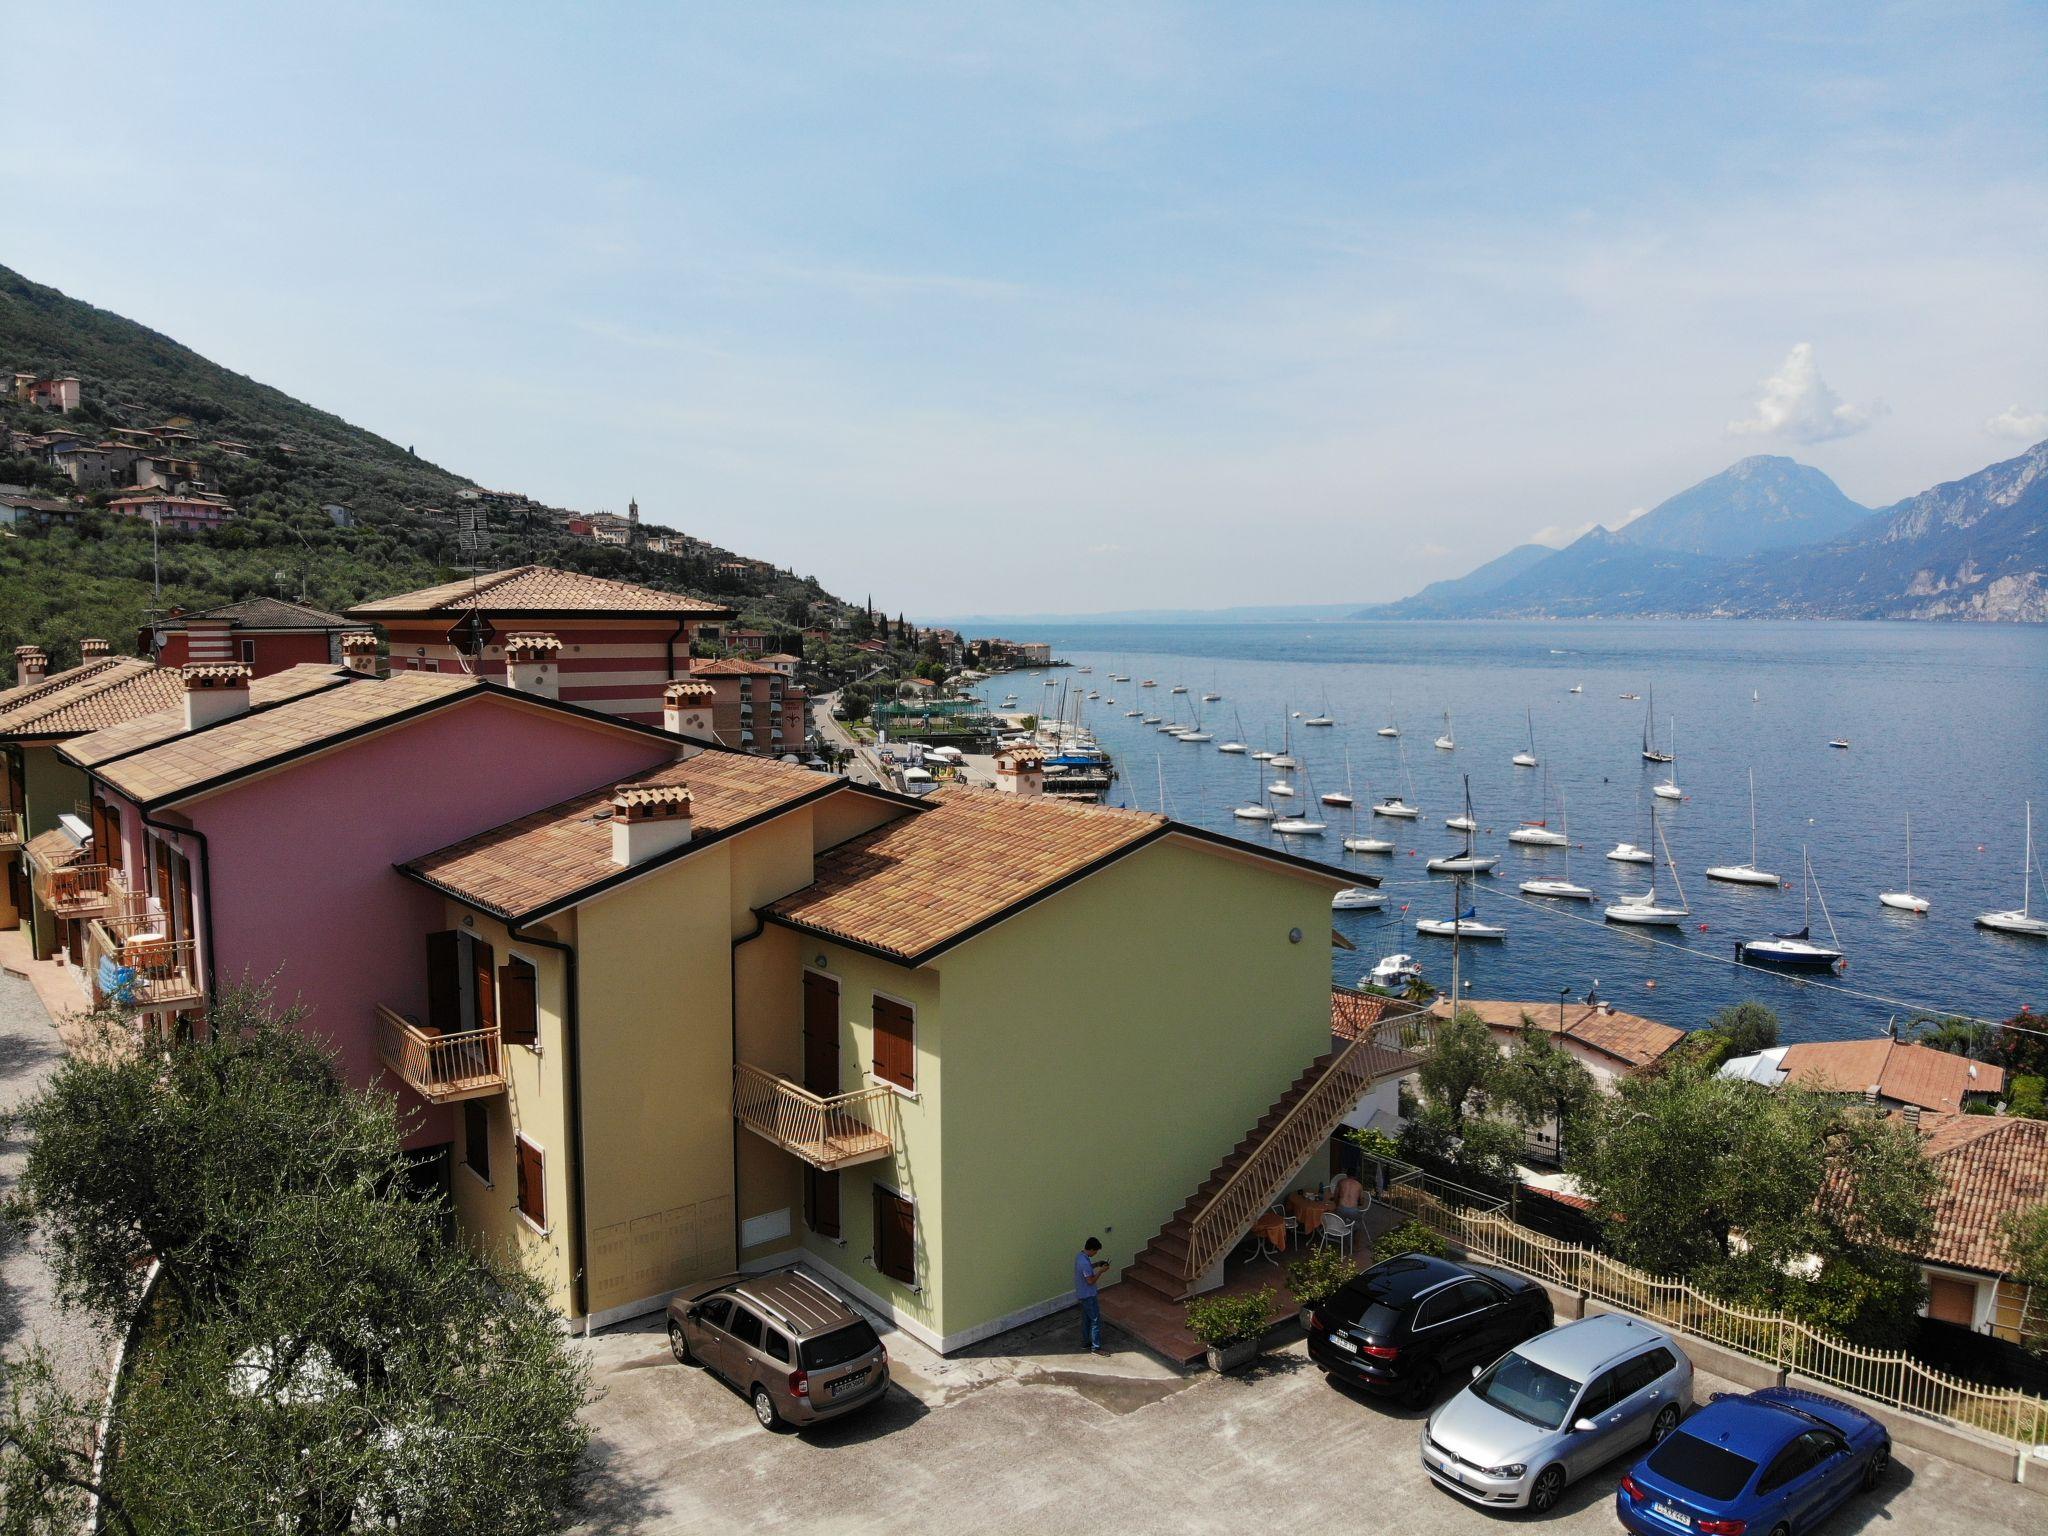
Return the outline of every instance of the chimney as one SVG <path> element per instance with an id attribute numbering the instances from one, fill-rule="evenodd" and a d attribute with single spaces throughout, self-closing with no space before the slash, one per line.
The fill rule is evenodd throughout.
<path id="1" fill-rule="evenodd" d="M 376 634 L 369 632 L 351 632 L 340 635 L 339 644 L 345 666 L 351 672 L 373 677 L 379 674 L 379 643 Z"/>
<path id="2" fill-rule="evenodd" d="M 665 687 L 663 729 L 669 734 L 711 739 L 713 735 L 712 710 L 716 691 L 710 684 L 677 680 L 671 682 Z"/>
<path id="3" fill-rule="evenodd" d="M 1043 794 L 1044 778 L 1042 757 L 1035 750 L 1012 747 L 997 757 L 995 765 L 996 790 L 1029 798 L 1039 797 Z"/>
<path id="4" fill-rule="evenodd" d="M 554 635 L 542 633 L 522 633 L 508 636 L 505 643 L 506 659 L 506 684 L 511 690 L 553 699 L 559 698 L 558 654 L 562 644 Z"/>
<path id="5" fill-rule="evenodd" d="M 189 663 L 182 668 L 184 728 L 189 733 L 246 712 L 250 704 L 251 668 L 244 663 Z"/>
<path id="6" fill-rule="evenodd" d="M 612 863 L 624 867 L 633 867 L 690 841 L 692 830 L 692 798 L 687 786 L 679 784 L 617 785 L 611 801 Z"/>
<path id="7" fill-rule="evenodd" d="M 17 666 L 17 685 L 26 687 L 41 683 L 47 674 L 48 666 L 47 654 L 38 646 L 24 645 L 16 648 L 14 653 Z"/>
<path id="8" fill-rule="evenodd" d="M 81 652 L 82 660 L 88 663 L 106 659 L 111 655 L 111 645 L 107 640 L 99 638 L 86 638 L 81 641 Z"/>
<path id="9" fill-rule="evenodd" d="M 1920 1130 L 1921 1112 L 1921 1107 L 1915 1104 L 1909 1104 L 1904 1107 L 1903 1116 L 1906 1126 L 1916 1132 Z"/>

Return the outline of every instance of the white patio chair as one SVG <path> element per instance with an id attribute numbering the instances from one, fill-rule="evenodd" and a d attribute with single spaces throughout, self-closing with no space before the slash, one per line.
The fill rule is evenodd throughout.
<path id="1" fill-rule="evenodd" d="M 1351 1251 L 1355 1229 L 1353 1223 L 1331 1212 L 1323 1214 L 1319 1230 L 1319 1243 L 1324 1246 L 1334 1241 L 1339 1247 L 1340 1253 L 1348 1257 Z"/>

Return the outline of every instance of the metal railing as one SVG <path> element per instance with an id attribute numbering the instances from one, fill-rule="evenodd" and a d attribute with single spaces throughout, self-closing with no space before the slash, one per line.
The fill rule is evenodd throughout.
<path id="1" fill-rule="evenodd" d="M 1202 1208 L 1190 1219 L 1183 1278 L 1192 1286 L 1231 1251 L 1317 1149 L 1322 1146 L 1376 1078 L 1413 1069 L 1412 1053 L 1426 1050 L 1434 1036 L 1428 1015 L 1408 1015 L 1384 1020 L 1371 1034 L 1353 1040 L 1336 1053 L 1320 1076 L 1273 1127 Z"/>
<path id="2" fill-rule="evenodd" d="M 819 1096 L 776 1073 L 742 1062 L 734 1065 L 733 1113 L 744 1127 L 824 1171 L 888 1157 L 895 1146 L 889 1127 L 895 1100 L 894 1090 L 879 1086 L 831 1096 Z"/>
<path id="3" fill-rule="evenodd" d="M 109 866 L 102 864 L 80 864 L 75 863 L 48 868 L 36 865 L 35 891 L 38 898 L 46 908 L 59 917 L 72 918 L 94 915 L 105 906 Z"/>
<path id="4" fill-rule="evenodd" d="M 145 1011 L 188 1006 L 203 998 L 196 944 L 192 939 L 177 940 L 148 927 L 149 917 L 138 915 L 125 918 L 105 917 L 93 920 L 87 926 L 85 951 L 87 980 L 95 1005 L 121 1007 Z"/>
<path id="5" fill-rule="evenodd" d="M 379 1055 L 386 1065 L 427 1101 L 438 1104 L 504 1092 L 505 1084 L 501 1035 L 496 1027 L 444 1034 L 420 1025 L 380 1004 L 375 1010 Z"/>
<path id="6" fill-rule="evenodd" d="M 12 851 L 18 848 L 23 840 L 23 820 L 20 812 L 10 809 L 0 808 L 0 851 Z"/>
<path id="7" fill-rule="evenodd" d="M 1902 1351 L 1873 1350 L 1852 1344 L 1782 1314 L 1749 1311 L 1704 1293 L 1682 1279 L 1650 1275 L 1584 1246 L 1547 1237 L 1518 1225 L 1496 1209 L 1462 1209 L 1410 1178 L 1393 1180 L 1383 1199 L 1465 1249 L 1550 1283 L 1776 1365 L 1781 1369 L 1916 1415 L 2027 1446 L 2048 1440 L 2048 1401 L 2014 1389 L 1986 1387 L 1935 1368 Z"/>

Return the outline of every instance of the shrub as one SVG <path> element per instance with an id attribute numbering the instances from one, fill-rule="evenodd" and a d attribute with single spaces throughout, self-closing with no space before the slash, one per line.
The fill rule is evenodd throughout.
<path id="1" fill-rule="evenodd" d="M 1302 1306 L 1312 1306 L 1336 1292 L 1358 1272 L 1355 1263 L 1334 1246 L 1317 1245 L 1289 1263 L 1286 1270 L 1288 1288 Z"/>
<path id="2" fill-rule="evenodd" d="M 1345 1131 L 1345 1138 L 1359 1148 L 1367 1156 L 1384 1162 L 1398 1160 L 1398 1145 L 1394 1138 L 1382 1131 L 1372 1128 L 1356 1128 Z"/>
<path id="3" fill-rule="evenodd" d="M 1416 1253 L 1434 1257 L 1447 1257 L 1449 1252 L 1447 1242 L 1419 1219 L 1410 1219 L 1382 1235 L 1374 1245 L 1375 1259 L 1383 1260 Z"/>
<path id="4" fill-rule="evenodd" d="M 1271 1316 L 1275 1293 L 1269 1286 L 1253 1292 L 1234 1295 L 1218 1294 L 1193 1298 L 1186 1304 L 1187 1324 L 1190 1332 L 1206 1346 L 1217 1348 L 1261 1337 Z"/>

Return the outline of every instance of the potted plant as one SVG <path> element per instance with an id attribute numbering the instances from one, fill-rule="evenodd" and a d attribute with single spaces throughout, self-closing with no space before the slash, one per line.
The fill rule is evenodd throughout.
<path id="1" fill-rule="evenodd" d="M 1222 1373 L 1239 1369 L 1256 1357 L 1272 1308 L 1276 1293 L 1268 1286 L 1253 1292 L 1234 1295 L 1218 1294 L 1193 1298 L 1187 1304 L 1187 1325 L 1191 1333 L 1207 1347 L 1207 1362 L 1212 1370 Z"/>
<path id="2" fill-rule="evenodd" d="M 1357 1274 L 1354 1262 L 1334 1246 L 1325 1244 L 1310 1249 L 1288 1264 L 1286 1272 L 1288 1287 L 1299 1304 L 1299 1314 L 1302 1325 L 1307 1327 L 1312 1309 L 1339 1289 Z"/>

